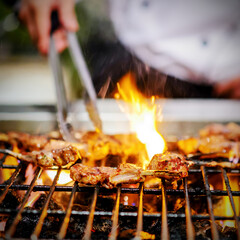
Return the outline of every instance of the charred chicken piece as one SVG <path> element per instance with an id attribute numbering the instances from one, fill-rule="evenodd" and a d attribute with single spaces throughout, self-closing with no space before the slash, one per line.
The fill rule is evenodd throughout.
<path id="1" fill-rule="evenodd" d="M 81 164 L 76 164 L 70 168 L 70 176 L 73 180 L 83 184 L 94 185 L 99 184 L 104 187 L 111 189 L 115 187 L 119 184 L 123 184 L 126 183 L 128 184 L 133 183 L 137 183 L 144 180 L 144 178 L 141 173 L 143 172 L 142 168 L 140 168 L 132 164 L 126 164 L 120 165 L 120 167 L 116 169 L 109 167 L 91 167 Z"/>
<path id="2" fill-rule="evenodd" d="M 220 135 L 225 137 L 226 139 L 234 141 L 239 141 L 240 139 L 240 125 L 232 122 L 225 125 L 221 124 L 216 124 L 216 123 L 205 126 L 204 128 L 199 131 L 200 138 L 201 137 L 206 137 Z"/>
<path id="3" fill-rule="evenodd" d="M 175 180 L 183 178 L 188 176 L 188 166 L 184 156 L 180 154 L 167 152 L 168 153 L 154 155 L 147 169 L 150 170 L 157 170 L 166 171 L 166 176 L 165 178 L 169 180 Z"/>
<path id="4" fill-rule="evenodd" d="M 0 141 L 7 142 L 13 145 L 19 146 L 18 147 L 19 149 L 27 152 L 38 151 L 43 149 L 49 141 L 47 136 L 41 135 L 31 135 L 26 133 L 16 132 L 8 132 L 7 134 L 3 133 L 0 133 Z"/>
<path id="5" fill-rule="evenodd" d="M 109 167 L 91 167 L 81 164 L 76 164 L 71 167 L 70 172 L 70 176 L 73 180 L 78 182 L 82 184 L 86 184 L 93 185 L 98 184 L 102 186 L 110 189 L 117 186 L 119 184 L 126 184 L 137 183 L 145 180 L 145 176 L 155 176 L 167 179 L 173 181 L 183 178 L 188 176 L 188 169 L 187 164 L 183 156 L 179 154 L 171 153 L 167 153 L 165 154 L 158 154 L 154 156 L 148 167 L 148 170 L 144 170 L 140 167 L 133 164 L 122 164 L 116 169 Z"/>
<path id="6" fill-rule="evenodd" d="M 20 160 L 37 164 L 42 167 L 63 166 L 67 165 L 67 164 L 76 162 L 80 157 L 79 151 L 74 147 L 70 145 L 69 146 L 62 148 L 58 149 L 54 149 L 50 151 L 35 151 L 22 153 L 18 153 L 5 149 L 0 149 L 0 152 L 3 153 L 8 154 L 15 157 Z"/>
<path id="7" fill-rule="evenodd" d="M 237 163 L 239 159 L 240 147 L 240 146 L 239 142 L 230 141 L 223 136 L 221 135 L 214 135 L 210 136 L 201 138 L 191 138 L 183 140 L 178 141 L 178 145 L 179 151 L 189 156 L 189 154 L 195 154 L 200 151 L 201 155 L 197 154 L 196 156 L 201 159 L 206 158 L 228 158 L 230 162 L 231 161 L 235 163 Z"/>

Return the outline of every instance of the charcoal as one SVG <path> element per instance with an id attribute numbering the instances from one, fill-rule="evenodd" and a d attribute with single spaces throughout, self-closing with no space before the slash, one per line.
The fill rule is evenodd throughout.
<path id="1" fill-rule="evenodd" d="M 116 200 L 109 196 L 100 196 L 102 195 L 98 196 L 96 207 L 96 210 L 101 211 L 112 211 L 114 207 L 115 201 Z"/>
<path id="2" fill-rule="evenodd" d="M 19 204 L 20 204 L 21 200 L 21 199 L 15 191 L 11 190 L 9 190 L 6 195 L 4 199 L 0 205 L 0 208 L 5 209 L 16 209 Z M 2 191 L 2 189 L 0 192 L 1 195 Z"/>
<path id="3" fill-rule="evenodd" d="M 230 227 L 226 226 L 222 232 L 222 235 L 224 235 L 226 239 L 237 239 L 237 229 L 233 227 Z"/>
<path id="4" fill-rule="evenodd" d="M 76 216 L 72 215 L 70 218 L 69 225 L 67 230 L 66 239 L 82 239 L 83 236 L 86 228 L 87 217 L 85 216 Z"/>
<path id="5" fill-rule="evenodd" d="M 33 232 L 35 227 L 38 222 L 39 218 L 39 215 L 33 214 L 24 214 L 22 218 L 22 219 L 17 226 L 17 228 L 14 235 L 15 238 L 30 238 L 30 237 Z M 40 238 L 55 238 L 55 237 L 59 231 L 59 227 L 63 219 L 58 217 L 55 217 L 47 216 L 44 221 L 42 229 L 40 236 Z M 11 225 L 13 221 L 14 217 L 10 216 L 6 224 L 6 230 L 8 230 Z"/>
<path id="6" fill-rule="evenodd" d="M 35 203 L 33 207 L 33 209 L 41 210 L 44 204 L 47 197 L 47 195 L 45 194 L 41 194 L 37 201 Z M 60 206 L 52 199 L 51 198 L 49 204 L 48 209 L 53 210 L 63 210 L 61 206 Z"/>
<path id="7" fill-rule="evenodd" d="M 92 239 L 100 240 L 101 239 L 108 239 L 108 235 L 109 235 L 111 231 L 112 223 L 111 219 L 103 217 L 95 217 L 94 219 L 92 231 L 91 238 Z"/>

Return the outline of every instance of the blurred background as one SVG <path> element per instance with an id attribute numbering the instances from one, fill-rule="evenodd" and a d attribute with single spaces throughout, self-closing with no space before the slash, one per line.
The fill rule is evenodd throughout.
<path id="1" fill-rule="evenodd" d="M 47 57 L 41 56 L 32 42 L 25 26 L 19 22 L 12 8 L 8 6 L 2 1 L 0 1 L 0 104 L 51 104 L 55 103 L 55 92 L 53 78 Z M 114 34 L 112 26 L 108 16 L 108 8 L 107 1 L 102 1 L 93 0 L 89 1 L 82 1 L 76 4 L 76 10 L 80 27 L 80 31 L 77 34 L 85 56 L 87 63 L 92 74 L 96 76 L 96 72 L 104 66 L 104 59 L 108 53 L 113 48 L 117 48 L 118 44 L 117 40 Z M 76 98 L 81 97 L 82 91 L 77 74 L 71 61 L 68 50 L 65 50 L 61 55 L 61 59 L 64 67 L 64 71 L 68 94 L 72 98 Z"/>
<path id="2" fill-rule="evenodd" d="M 100 97 L 112 97 L 116 86 L 116 82 L 129 71 L 135 72 L 137 80 L 138 87 L 146 96 L 157 95 L 161 97 L 174 98 L 207 98 L 211 97 L 212 91 L 212 86 L 203 86 L 191 84 L 160 73 L 146 66 L 123 47 L 119 42 L 116 36 L 111 22 L 109 17 L 108 0 L 83 0 L 76 3 L 76 11 L 78 18 L 80 29 L 77 34 L 95 85 L 96 91 Z M 12 8 L 0 1 L 0 104 L 55 104 L 55 92 L 52 73 L 48 63 L 48 58 L 40 55 L 32 42 L 25 26 L 20 23 L 15 14 Z M 67 49 L 61 55 L 62 62 L 64 67 L 65 82 L 69 99 L 73 99 L 80 98 L 82 94 L 82 89 L 76 72 L 73 65 Z M 103 94 L 102 88 L 107 88 Z"/>

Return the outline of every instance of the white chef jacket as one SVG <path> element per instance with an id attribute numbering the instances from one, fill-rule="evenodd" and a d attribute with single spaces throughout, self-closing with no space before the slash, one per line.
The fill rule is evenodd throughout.
<path id="1" fill-rule="evenodd" d="M 209 83 L 220 82 L 240 77 L 240 0 L 136 0 L 110 0 L 110 13 L 114 26 L 116 32 L 121 42 L 145 63 L 162 72 L 179 78 L 185 80 L 196 82 Z"/>

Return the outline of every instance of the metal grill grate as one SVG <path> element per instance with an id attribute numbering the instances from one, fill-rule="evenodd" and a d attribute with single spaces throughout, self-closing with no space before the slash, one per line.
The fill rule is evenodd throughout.
<path id="1" fill-rule="evenodd" d="M 22 168 L 21 162 L 18 166 L 6 165 L 4 163 L 6 157 L 4 154 L 0 162 L 1 169 L 16 169 L 5 184 L 0 184 L 1 193 L 0 198 L 0 205 L 10 189 L 17 190 L 25 190 L 26 192 L 20 205 L 15 209 L 0 208 L 0 214 L 16 214 L 11 226 L 5 234 L 5 238 L 12 239 L 16 230 L 17 224 L 21 221 L 23 214 L 30 214 L 40 216 L 39 220 L 36 225 L 31 236 L 32 239 L 37 239 L 40 235 L 44 220 L 47 215 L 52 216 L 62 216 L 64 220 L 62 221 L 59 233 L 56 237 L 59 239 L 64 239 L 66 235 L 68 226 L 70 220 L 70 216 L 87 216 L 88 218 L 83 239 L 90 239 L 93 222 L 95 216 L 104 216 L 112 218 L 112 226 L 109 239 L 117 239 L 119 224 L 119 217 L 137 218 L 136 231 L 136 235 L 135 239 L 141 239 L 141 233 L 143 230 L 143 218 L 161 218 L 162 227 L 161 228 L 161 239 L 170 239 L 170 235 L 168 227 L 168 219 L 186 219 L 186 239 L 194 239 L 195 233 L 193 221 L 204 219 L 211 220 L 211 231 L 212 239 L 219 239 L 219 236 L 215 220 L 234 220 L 236 227 L 238 240 L 240 240 L 240 218 L 237 213 L 233 198 L 235 196 L 240 197 L 240 191 L 232 191 L 226 169 L 220 168 L 207 168 L 202 166 L 200 169 L 189 169 L 189 176 L 196 174 L 202 174 L 202 179 L 204 183 L 204 189 L 189 189 L 187 177 L 183 181 L 184 190 L 166 189 L 166 184 L 163 179 L 161 189 L 145 189 L 141 182 L 138 188 L 127 188 L 119 187 L 111 190 L 97 187 L 79 187 L 76 182 L 73 186 L 58 186 L 57 182 L 62 169 L 58 167 L 52 185 L 36 185 L 37 179 L 41 176 L 43 169 L 38 167 L 32 180 L 29 185 L 19 185 L 14 183 Z M 212 196 L 228 196 L 231 204 L 234 215 L 233 217 L 219 216 L 214 215 L 213 210 Z M 71 192 L 71 193 L 66 211 L 58 210 L 48 210 L 50 200 L 54 192 Z M 72 210 L 75 197 L 77 192 L 92 192 L 93 194 L 91 205 L 89 211 L 80 211 Z M 41 210 L 24 209 L 30 195 L 34 191 L 47 191 L 47 197 Z M 100 211 L 96 210 L 96 203 L 99 194 L 108 194 L 111 193 L 116 193 L 115 205 L 113 211 Z M 134 194 L 138 196 L 138 210 L 135 212 L 128 212 L 120 211 L 120 200 L 121 194 Z M 162 204 L 162 211 L 153 213 L 145 212 L 143 206 L 144 196 L 153 194 L 161 196 Z M 208 214 L 200 214 L 192 215 L 190 207 L 191 206 L 190 197 L 197 196 L 206 197 L 208 208 Z M 171 195 L 185 199 L 185 213 L 169 213 L 167 201 Z M 221 174 L 226 186 L 226 190 L 210 190 L 208 174 Z M 240 170 L 228 170 L 229 173 L 240 176 Z"/>

